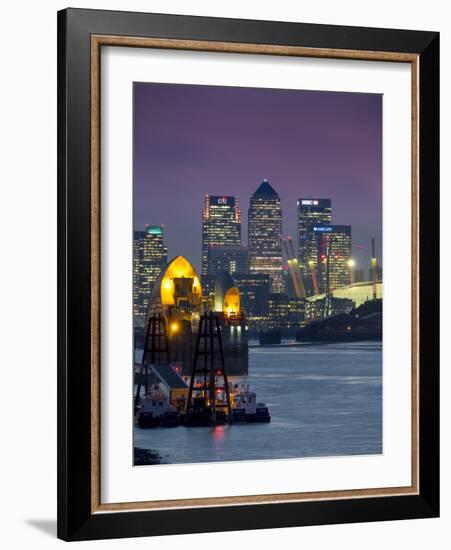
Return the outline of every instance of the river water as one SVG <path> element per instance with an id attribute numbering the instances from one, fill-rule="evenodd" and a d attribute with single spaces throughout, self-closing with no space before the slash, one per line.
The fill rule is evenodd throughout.
<path id="1" fill-rule="evenodd" d="M 380 342 L 344 343 L 289 345 L 274 347 L 250 347 L 248 383 L 257 396 L 257 401 L 266 402 L 273 420 L 268 424 L 242 424 L 229 426 L 160 428 L 144 430 L 134 427 L 134 446 L 158 451 L 164 463 L 185 463 L 268 459 L 281 458 L 378 454 L 382 453 L 382 346 Z"/>

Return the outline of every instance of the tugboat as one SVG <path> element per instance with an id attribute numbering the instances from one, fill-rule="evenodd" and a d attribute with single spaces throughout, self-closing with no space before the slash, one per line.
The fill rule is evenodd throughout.
<path id="1" fill-rule="evenodd" d="M 179 425 L 179 413 L 176 407 L 170 405 L 169 398 L 167 395 L 156 386 L 152 386 L 143 400 L 140 408 L 138 412 L 138 426 L 141 428 L 151 428 L 160 426 L 165 427 L 174 427 Z"/>
<path id="2" fill-rule="evenodd" d="M 249 386 L 245 387 L 243 384 L 235 386 L 233 394 L 232 415 L 234 423 L 242 423 L 271 422 L 271 417 L 268 408 L 264 403 L 257 403 L 256 398 L 256 393 L 249 390 Z"/>

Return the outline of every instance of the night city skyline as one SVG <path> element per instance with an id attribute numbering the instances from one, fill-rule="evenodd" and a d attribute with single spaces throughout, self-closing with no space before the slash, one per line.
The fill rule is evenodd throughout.
<path id="1" fill-rule="evenodd" d="M 250 197 L 264 179 L 268 179 L 281 198 L 284 235 L 292 235 L 297 242 L 297 199 L 304 197 L 332 199 L 333 224 L 352 225 L 353 244 L 364 244 L 365 249 L 354 248 L 352 252 L 360 269 L 369 269 L 371 235 L 375 234 L 380 264 L 382 243 L 382 95 L 365 94 L 161 84 L 134 83 L 134 230 L 142 230 L 146 224 L 165 226 L 165 237 L 169 258 L 182 254 L 190 259 L 199 270 L 201 262 L 202 212 L 205 195 L 236 195 L 240 199 L 243 244 L 247 244 L 247 213 Z"/>
<path id="2" fill-rule="evenodd" d="M 182 85 L 134 83 L 134 184 L 133 287 L 134 465 L 168 464 L 382 453 L 382 353 L 383 273 L 380 254 L 382 239 L 382 97 L 378 95 Z"/>

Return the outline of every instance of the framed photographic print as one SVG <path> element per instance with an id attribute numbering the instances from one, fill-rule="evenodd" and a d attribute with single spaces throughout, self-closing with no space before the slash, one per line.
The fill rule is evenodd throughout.
<path id="1" fill-rule="evenodd" d="M 59 344 L 58 399 L 58 537 L 75 540 L 431 517 L 439 514 L 438 285 L 439 35 L 429 32 L 70 9 L 58 13 Z"/>

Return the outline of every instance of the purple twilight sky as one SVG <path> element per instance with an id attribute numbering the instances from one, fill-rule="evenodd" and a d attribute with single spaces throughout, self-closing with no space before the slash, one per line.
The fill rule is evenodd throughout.
<path id="1" fill-rule="evenodd" d="M 169 258 L 182 254 L 199 268 L 201 255 L 201 217 L 204 195 L 237 195 L 241 203 L 243 244 L 247 244 L 247 213 L 250 197 L 265 177 L 281 197 L 285 235 L 292 235 L 296 243 L 296 204 L 299 197 L 332 199 L 333 224 L 352 224 L 353 253 L 357 262 L 356 269 L 369 269 L 371 234 L 375 235 L 379 264 L 382 245 L 382 95 L 368 94 L 144 83 L 134 83 L 134 229 L 142 229 L 145 224 L 155 225 L 164 224 Z"/>

